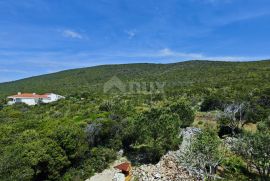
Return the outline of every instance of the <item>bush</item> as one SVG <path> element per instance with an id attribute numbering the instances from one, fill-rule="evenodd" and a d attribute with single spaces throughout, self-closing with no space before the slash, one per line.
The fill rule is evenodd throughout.
<path id="1" fill-rule="evenodd" d="M 186 149 L 184 154 L 180 156 L 181 161 L 188 167 L 194 167 L 203 171 L 204 175 L 208 178 L 210 178 L 215 174 L 216 174 L 217 167 L 221 162 L 224 156 L 221 147 L 221 141 L 217 135 L 213 130 L 207 129 L 208 130 L 204 130 L 197 135 L 196 136 L 192 141 L 190 146 Z"/>
<path id="2" fill-rule="evenodd" d="M 62 172 L 70 163 L 67 158 L 63 149 L 59 147 L 57 143 L 52 140 L 47 138 L 42 138 L 36 131 L 30 130 L 24 132 L 19 138 L 16 143 L 9 146 L 4 150 L 4 156 L 0 160 L 0 180 L 45 180 L 47 179 L 52 180 L 56 180 L 60 178 Z"/>
<path id="3" fill-rule="evenodd" d="M 80 169 L 72 168 L 68 170 L 67 170 L 61 179 L 61 181 L 83 181 L 85 180 L 94 174 L 94 171 L 92 170 L 91 169 L 90 174 L 88 173 L 86 169 Z"/>
<path id="4" fill-rule="evenodd" d="M 267 119 L 263 121 L 258 122 L 257 127 L 258 131 L 267 133 L 268 131 L 269 133 L 270 127 L 270 118 Z"/>
<path id="5" fill-rule="evenodd" d="M 270 173 L 270 134 L 268 133 L 261 132 L 257 132 L 253 134 L 251 133 L 246 133 L 240 138 L 236 148 L 235 151 L 244 158 L 247 162 L 250 168 L 253 168 L 250 170 L 257 170 L 261 178 L 261 180 L 265 180 L 266 181 L 270 179 L 269 175 Z"/>
<path id="6" fill-rule="evenodd" d="M 74 163 L 78 162 L 79 160 L 83 158 L 88 148 L 87 139 L 86 140 L 86 135 L 80 127 L 76 125 L 59 123 L 60 122 L 55 122 L 51 125 L 47 123 L 46 128 L 44 131 L 47 133 L 43 133 L 55 141 L 65 152 L 71 162 Z"/>
<path id="7" fill-rule="evenodd" d="M 222 110 L 223 108 L 224 101 L 217 96 L 209 96 L 205 98 L 201 105 L 201 111 L 204 112 L 215 110 Z"/>
<path id="8" fill-rule="evenodd" d="M 149 153 L 151 149 L 154 152 L 153 157 L 148 159 L 154 162 L 159 160 L 159 159 L 165 152 L 169 150 L 173 150 L 177 148 L 180 142 L 179 133 L 181 122 L 178 115 L 174 113 L 172 113 L 170 109 L 166 108 L 153 108 L 143 113 L 139 116 L 135 122 L 134 134 L 136 135 L 136 139 L 135 144 L 140 148 L 147 148 L 145 151 Z"/>
<path id="9" fill-rule="evenodd" d="M 221 164 L 224 169 L 225 169 L 224 173 L 224 177 L 227 179 L 232 180 L 232 179 L 243 180 L 248 180 L 248 178 L 244 175 L 246 171 L 246 165 L 243 159 L 240 157 L 239 156 L 230 154 L 225 157 Z"/>
<path id="10" fill-rule="evenodd" d="M 181 122 L 181 127 L 184 128 L 189 126 L 193 123 L 195 116 L 194 112 L 191 108 L 186 102 L 182 101 L 174 103 L 173 103 L 169 105 L 171 112 L 177 114 Z"/>
<path id="11" fill-rule="evenodd" d="M 91 158 L 86 161 L 85 165 L 89 164 L 96 172 L 100 172 L 107 168 L 109 163 L 115 160 L 117 156 L 115 151 L 111 149 L 105 148 L 99 147 L 101 148 L 96 147 L 98 148 L 93 148 L 91 151 Z"/>
<path id="12" fill-rule="evenodd" d="M 85 159 L 82 164 L 78 167 L 69 169 L 64 175 L 61 180 L 64 181 L 74 181 L 74 180 L 78 181 L 82 181 L 87 179 L 92 176 L 97 172 L 101 172 L 102 171 L 108 167 L 110 163 L 116 159 L 116 154 L 113 150 L 105 148 L 99 147 L 101 148 L 95 148 L 91 149 L 89 158 Z"/>

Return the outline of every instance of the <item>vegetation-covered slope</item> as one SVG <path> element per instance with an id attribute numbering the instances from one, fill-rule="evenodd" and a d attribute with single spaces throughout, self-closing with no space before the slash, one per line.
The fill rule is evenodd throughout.
<path id="1" fill-rule="evenodd" d="M 198 135 L 195 141 L 187 152 L 189 160 L 181 159 L 182 164 L 202 170 L 205 176 L 209 178 L 219 176 L 227 180 L 255 180 L 260 176 L 262 180 L 269 180 L 269 154 L 270 126 L 270 84 L 269 79 L 270 61 L 234 63 L 229 62 L 191 61 L 172 64 L 144 64 L 110 65 L 71 70 L 0 84 L 0 98 L 18 91 L 25 92 L 53 92 L 65 95 L 67 98 L 50 104 L 42 104 L 34 106 L 29 106 L 22 104 L 7 106 L 4 99 L 0 101 L 0 164 L 0 180 L 23 180 L 27 181 L 52 180 L 85 180 L 95 173 L 104 170 L 110 162 L 116 159 L 116 154 L 120 149 L 124 150 L 124 154 L 133 164 L 140 163 L 155 163 L 159 161 L 160 157 L 169 151 L 178 149 L 182 141 L 179 137 L 180 130 L 193 125 L 194 118 L 197 114 L 198 125 L 203 125 L 202 134 Z M 115 76 L 125 82 L 165 82 L 166 94 L 113 94 L 103 95 L 103 84 Z M 207 113 L 215 113 L 213 120 L 217 126 L 215 127 L 207 125 L 204 119 L 198 118 L 200 111 Z M 256 124 L 257 128 L 256 133 L 247 133 L 243 126 L 248 123 Z M 240 140 L 238 144 L 223 145 L 228 136 Z M 242 149 L 244 146 L 253 150 L 255 154 L 249 154 L 249 149 Z"/>
<path id="2" fill-rule="evenodd" d="M 169 92 L 179 92 L 183 90 L 188 90 L 195 89 L 200 90 L 208 88 L 231 88 L 244 91 L 256 88 L 257 87 L 264 87 L 270 83 L 270 61 L 246 62 L 230 62 L 208 61 L 189 61 L 185 62 L 170 64 L 134 64 L 112 65 L 108 65 L 63 71 L 56 73 L 33 77 L 17 81 L 0 84 L 0 95 L 1 97 L 21 91 L 22 92 L 55 92 L 66 95 L 85 91 L 89 91 L 98 93 L 102 93 L 104 83 L 114 76 L 116 76 L 123 81 L 155 81 L 166 82 L 166 90 Z"/>

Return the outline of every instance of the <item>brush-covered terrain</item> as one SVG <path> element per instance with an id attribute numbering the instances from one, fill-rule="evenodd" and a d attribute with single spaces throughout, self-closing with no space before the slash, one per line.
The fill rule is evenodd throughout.
<path id="1" fill-rule="evenodd" d="M 25 92 L 56 92 L 60 94 L 67 95 L 84 91 L 96 93 L 102 93 L 104 83 L 111 79 L 113 76 L 117 76 L 122 81 L 146 82 L 157 81 L 166 83 L 165 89 L 169 93 L 181 92 L 185 90 L 205 91 L 209 88 L 222 90 L 234 89 L 238 91 L 244 91 L 244 93 L 251 91 L 253 89 L 267 87 L 270 82 L 270 61 L 246 62 L 231 62 L 209 61 L 189 61 L 170 64 L 135 64 L 113 65 L 108 65 L 63 71 L 56 73 L 29 78 L 12 82 L 0 84 L 0 95 L 5 96 L 18 91 Z"/>
<path id="2" fill-rule="evenodd" d="M 270 61 L 247 62 L 189 61 L 175 64 L 142 64 L 108 65 L 71 70 L 0 84 L 0 180 L 12 181 L 17 180 L 29 180 L 33 181 L 46 180 L 84 180 L 107 168 L 111 162 L 117 159 L 117 153 L 122 150 L 126 158 L 135 166 L 158 163 L 161 157 L 170 151 L 177 151 L 183 140 L 179 135 L 182 130 L 188 127 L 196 127 L 200 129 L 177 163 L 182 168 L 195 170 L 208 180 L 220 179 L 227 180 L 269 180 L 270 164 L 270 118 Z M 54 103 L 29 106 L 24 104 L 6 105 L 6 96 L 19 92 L 31 92 L 42 93 L 51 92 L 63 95 L 67 98 Z M 115 76 L 125 83 L 132 82 L 161 82 L 165 83 L 164 91 L 132 92 L 113 91 L 104 93 L 104 84 Z"/>

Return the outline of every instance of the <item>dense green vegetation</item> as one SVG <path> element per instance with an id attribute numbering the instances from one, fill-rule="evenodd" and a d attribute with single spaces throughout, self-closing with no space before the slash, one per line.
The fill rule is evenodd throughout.
<path id="1" fill-rule="evenodd" d="M 65 71 L 53 74 L 45 75 L 8 83 L 0 83 L 0 155 L 0 180 L 82 180 L 88 178 L 95 173 L 103 170 L 115 159 L 119 150 L 123 149 L 125 154 L 134 164 L 147 163 L 156 163 L 168 150 L 177 150 L 182 139 L 178 136 L 180 129 L 191 126 L 198 111 L 206 112 L 213 111 L 218 112 L 216 120 L 217 130 L 208 127 L 199 134 L 190 149 L 189 158 L 195 158 L 186 162 L 203 170 L 210 180 L 216 174 L 229 180 L 236 179 L 241 180 L 262 178 L 266 181 L 269 177 L 269 151 L 270 121 L 269 117 L 270 109 L 270 61 L 234 63 L 225 62 L 191 61 L 174 64 L 145 64 L 111 65 Z M 104 94 L 102 85 L 115 75 L 126 83 L 130 81 L 137 82 L 165 82 L 165 92 L 148 92 L 132 94 L 123 92 Z M 67 98 L 54 103 L 31 106 L 20 104 L 6 106 L 5 96 L 19 92 L 35 92 L 40 93 L 53 92 L 63 95 Z M 231 150 L 225 149 L 222 140 L 228 136 L 243 140 L 241 145 L 237 145 Z M 244 130 L 244 124 L 253 123 L 257 125 L 257 131 L 250 133 Z M 225 169 L 221 172 L 217 169 L 218 165 Z M 254 154 L 249 152 L 247 148 L 253 148 Z M 253 167 L 249 170 L 247 166 Z"/>
<path id="2" fill-rule="evenodd" d="M 84 179 L 88 178 L 96 172 L 99 172 L 106 168 L 110 162 L 116 159 L 116 152 L 122 148 L 128 156 L 144 155 L 145 157 L 138 162 L 154 162 L 158 161 L 160 157 L 168 151 L 176 149 L 180 142 L 180 138 L 178 137 L 180 126 L 189 126 L 192 122 L 194 118 L 194 113 L 190 108 L 187 102 L 183 100 L 173 103 L 169 101 L 163 102 L 156 102 L 151 104 L 139 103 L 134 100 L 127 100 L 118 96 L 108 100 L 99 100 L 98 98 L 88 97 L 83 100 L 72 97 L 68 97 L 64 100 L 55 103 L 44 105 L 39 105 L 32 107 L 22 104 L 10 106 L 4 106 L 0 111 L 0 117 L 1 121 L 0 126 L 0 152 L 2 156 L 0 160 L 0 180 L 63 180 Z"/>
<path id="3" fill-rule="evenodd" d="M 115 76 L 125 82 L 131 81 L 146 82 L 156 81 L 161 82 L 166 82 L 165 88 L 168 95 L 178 95 L 183 93 L 183 91 L 189 94 L 206 94 L 208 96 L 214 92 L 220 95 L 232 97 L 240 96 L 241 97 L 251 92 L 268 86 L 270 82 L 270 61 L 246 62 L 236 62 L 192 61 L 184 62 L 170 64 L 137 64 L 115 65 L 108 65 L 86 68 L 70 70 L 51 74 L 34 77 L 13 82 L 0 84 L 0 97 L 16 93 L 19 91 L 24 92 L 35 92 L 39 93 L 48 92 L 54 92 L 65 95 L 75 94 L 79 92 L 91 92 L 91 94 L 98 94 L 103 93 L 103 84 Z"/>

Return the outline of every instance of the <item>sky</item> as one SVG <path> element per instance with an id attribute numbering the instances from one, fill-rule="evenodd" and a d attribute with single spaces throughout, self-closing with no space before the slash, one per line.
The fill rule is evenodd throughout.
<path id="1" fill-rule="evenodd" d="M 270 58 L 270 0 L 264 0 L 12 0 L 0 0 L 0 82 L 12 81 L 32 76 L 56 72 L 62 70 L 106 64 L 139 63 L 145 62 L 152 63 L 170 63 L 191 60 L 208 60 L 241 61 L 261 60 Z"/>

